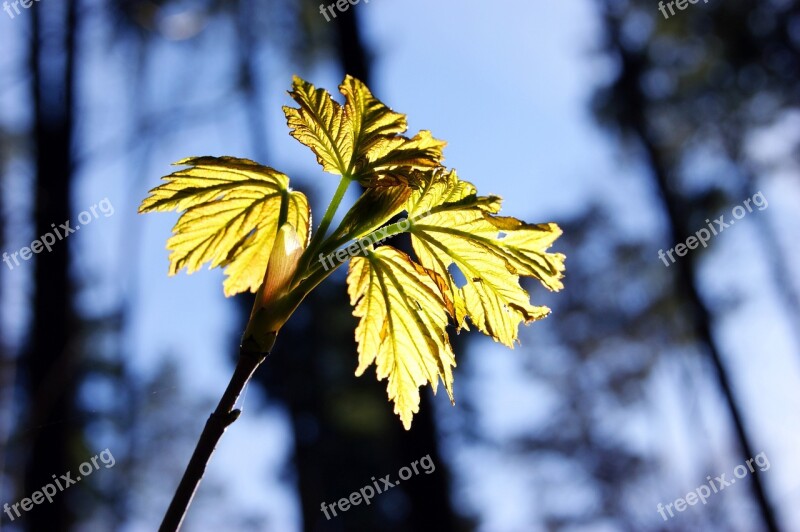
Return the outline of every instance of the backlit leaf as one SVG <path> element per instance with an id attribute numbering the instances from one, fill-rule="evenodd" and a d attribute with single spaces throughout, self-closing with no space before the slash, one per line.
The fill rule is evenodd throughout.
<path id="1" fill-rule="evenodd" d="M 413 192 L 406 207 L 413 222 L 410 231 L 414 250 L 422 265 L 442 276 L 448 282 L 448 289 L 455 297 L 455 318 L 459 327 L 466 327 L 465 316 L 481 331 L 511 348 L 517 338 L 519 324 L 539 319 L 550 313 L 547 307 L 531 306 L 529 294 L 519 285 L 519 276 L 534 277 L 551 290 L 562 289 L 561 279 L 564 268 L 564 255 L 546 251 L 561 233 L 556 224 L 528 224 L 512 218 L 495 216 L 501 205 L 498 197 L 478 197 L 474 185 L 457 178 L 455 172 L 436 172 L 424 188 Z M 448 269 L 454 264 L 467 280 L 463 287 L 458 287 Z"/>
<path id="2" fill-rule="evenodd" d="M 405 115 L 394 112 L 373 96 L 365 84 L 348 75 L 339 88 L 345 99 L 344 106 L 334 101 L 330 94 L 295 76 L 290 95 L 300 107 L 296 108 L 285 106 L 284 110 L 292 136 L 312 150 L 325 171 L 354 178 L 366 186 L 392 186 L 398 184 L 407 184 L 407 177 L 414 170 L 429 169 L 440 165 L 445 143 L 433 138 L 430 132 L 424 131 L 410 139 L 400 135 L 408 129 Z"/>
<path id="3" fill-rule="evenodd" d="M 166 211 L 184 211 L 173 229 L 174 234 L 166 243 L 170 251 L 170 276 L 185 268 L 191 274 L 208 261 L 211 267 L 224 266 L 227 277 L 224 286 L 226 296 L 245 291 L 255 292 L 263 280 L 270 253 L 277 233 L 281 214 L 292 225 L 301 241 L 307 242 L 309 234 L 310 212 L 305 195 L 290 189 L 288 177 L 277 171 L 249 160 L 230 157 L 195 157 L 182 160 L 174 164 L 188 167 L 164 177 L 166 183 L 152 190 L 140 207 L 139 212 Z"/>
<path id="4" fill-rule="evenodd" d="M 445 297 L 441 294 L 446 285 L 438 275 L 413 262 L 407 255 L 390 246 L 381 246 L 366 256 L 352 259 L 347 279 L 349 296 L 354 309 L 354 316 L 361 318 L 356 332 L 360 360 L 355 375 L 361 375 L 374 361 L 379 381 L 388 378 L 387 393 L 406 429 L 410 428 L 412 418 L 419 408 L 419 387 L 430 382 L 435 393 L 440 377 L 452 401 L 452 369 L 455 365 L 455 359 L 445 328 L 448 321 Z"/>

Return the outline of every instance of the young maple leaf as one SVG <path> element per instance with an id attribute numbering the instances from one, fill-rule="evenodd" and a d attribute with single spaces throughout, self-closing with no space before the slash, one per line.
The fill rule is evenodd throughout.
<path id="1" fill-rule="evenodd" d="M 288 176 L 249 160 L 226 157 L 194 157 L 177 162 L 188 167 L 165 177 L 166 183 L 152 190 L 139 212 L 176 210 L 182 213 L 166 246 L 170 249 L 170 275 L 185 267 L 190 274 L 205 263 L 226 268 L 225 295 L 248 291 L 258 293 L 242 343 L 242 353 L 269 353 L 280 328 L 310 291 L 349 258 L 348 291 L 357 319 L 358 376 L 375 363 L 378 380 L 388 379 L 387 394 L 407 430 L 420 404 L 419 388 L 430 383 L 435 393 L 440 378 L 452 401 L 453 368 L 457 366 L 446 328 L 451 323 L 459 330 L 472 325 L 495 340 L 511 347 L 517 342 L 519 325 L 546 317 L 549 308 L 531 305 L 528 293 L 519 285 L 520 277 L 533 277 L 550 290 L 561 290 L 565 256 L 547 251 L 562 232 L 555 224 L 531 224 L 498 215 L 501 202 L 497 196 L 478 196 L 475 187 L 442 166 L 444 144 L 426 131 L 405 138 L 406 118 L 378 101 L 362 83 L 348 75 L 340 87 L 345 103 L 337 103 L 329 93 L 295 77 L 290 94 L 299 108 L 283 107 L 292 136 L 312 149 L 324 171 L 341 176 L 340 184 L 315 233 L 310 233 L 311 215 L 305 195 L 290 188 Z M 367 188 L 329 236 L 328 229 L 349 185 L 355 180 Z M 400 233 L 410 233 L 415 258 L 382 242 Z M 449 272 L 456 267 L 467 281 L 460 287 Z M 388 222 L 404 211 L 407 217 L 395 223 Z"/>
<path id="2" fill-rule="evenodd" d="M 454 294 L 456 300 L 454 317 L 459 328 L 466 326 L 463 318 L 467 317 L 481 332 L 510 347 L 517 340 L 518 326 L 544 317 L 550 312 L 548 308 L 531 306 L 529 295 L 519 284 L 519 276 L 534 277 L 550 290 L 559 291 L 563 286 L 560 280 L 564 269 L 564 254 L 546 252 L 562 232 L 555 224 L 527 224 L 513 218 L 495 216 L 500 209 L 500 197 L 478 197 L 473 184 L 461 180 L 452 172 L 436 172 L 423 189 L 413 193 L 405 206 L 413 222 L 410 230 L 413 248 L 421 263 L 446 279 L 449 291 Z M 447 270 L 454 263 L 466 279 L 466 286 L 458 288 Z"/>
<path id="3" fill-rule="evenodd" d="M 354 307 L 354 316 L 361 318 L 355 333 L 358 344 L 359 362 L 355 375 L 360 376 L 375 361 L 378 379 L 388 378 L 387 392 L 390 400 L 395 401 L 395 410 L 406 428 L 410 427 L 413 414 L 419 410 L 419 387 L 430 382 L 435 393 L 440 377 L 452 401 L 452 368 L 457 364 L 445 329 L 448 322 L 445 297 L 440 290 L 444 285 L 435 273 L 415 263 L 409 256 L 390 246 L 382 246 L 365 256 L 352 259 L 347 280 L 351 303 Z"/>
<path id="4" fill-rule="evenodd" d="M 310 148 L 317 156 L 317 161 L 327 172 L 355 179 L 365 186 L 388 186 L 408 183 L 415 170 L 439 167 L 442 160 L 442 150 L 446 143 L 433 138 L 429 131 L 422 131 L 410 139 L 400 135 L 407 130 L 406 116 L 391 110 L 373 96 L 367 87 L 357 79 L 347 76 L 339 89 L 347 101 L 343 106 L 333 100 L 330 94 L 297 77 L 294 78 L 292 90 L 289 94 L 299 104 L 299 108 L 283 107 L 293 137 Z"/>
<path id="5" fill-rule="evenodd" d="M 224 284 L 225 295 L 230 296 L 246 291 L 256 292 L 263 280 L 269 256 L 279 228 L 285 222 L 292 224 L 300 239 L 306 242 L 310 229 L 311 214 L 305 194 L 289 189 L 289 178 L 280 172 L 249 160 L 230 157 L 190 157 L 173 164 L 190 167 L 163 177 L 166 183 L 152 190 L 139 209 L 140 213 L 175 210 L 184 211 L 173 229 L 174 235 L 167 242 L 167 249 L 171 250 L 169 275 L 173 275 L 185 267 L 190 274 L 198 270 L 204 262 L 211 262 L 210 268 L 223 266 L 228 277 Z"/>

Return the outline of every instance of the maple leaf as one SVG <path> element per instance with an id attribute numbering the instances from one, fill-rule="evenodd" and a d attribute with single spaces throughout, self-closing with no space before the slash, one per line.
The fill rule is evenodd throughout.
<path id="1" fill-rule="evenodd" d="M 227 277 L 223 285 L 226 296 L 246 291 L 256 292 L 262 282 L 280 222 L 286 221 L 292 225 L 301 241 L 306 242 L 309 234 L 310 212 L 305 194 L 289 189 L 289 178 L 280 172 L 249 160 L 230 157 L 193 157 L 179 161 L 174 165 L 189 166 L 162 178 L 167 182 L 152 190 L 139 209 L 140 213 L 171 210 L 184 211 L 173 229 L 174 234 L 167 242 L 167 249 L 171 250 L 169 274 L 173 275 L 184 268 L 191 274 L 208 261 L 211 268 L 223 266 Z"/>
<path id="2" fill-rule="evenodd" d="M 561 290 L 565 256 L 546 251 L 562 232 L 556 224 L 528 224 L 513 218 L 496 216 L 502 200 L 495 196 L 479 197 L 473 184 L 458 178 L 455 172 L 438 171 L 432 174 L 425 187 L 412 193 L 406 205 L 411 225 L 412 246 L 422 265 L 443 277 L 455 299 L 453 316 L 459 328 L 466 327 L 466 317 L 481 331 L 511 348 L 517 339 L 519 325 L 543 318 L 550 312 L 546 306 L 531 306 L 529 294 L 519 285 L 519 276 L 529 276 L 537 279 L 550 290 Z M 458 287 L 448 270 L 454 263 L 466 280 L 464 287 Z"/>
<path id="3" fill-rule="evenodd" d="M 329 93 L 295 76 L 290 94 L 300 108 L 285 107 L 284 111 L 292 136 L 312 150 L 325 171 L 357 180 L 366 186 L 390 186 L 408 183 L 407 177 L 414 170 L 438 167 L 442 160 L 442 153 L 445 143 L 432 137 L 429 131 L 422 131 L 410 139 L 400 135 L 408 129 L 405 115 L 394 112 L 373 96 L 365 84 L 348 75 L 339 88 L 345 99 L 344 106 L 335 101 Z"/>
<path id="4" fill-rule="evenodd" d="M 418 412 L 420 399 L 419 387 L 430 383 L 435 393 L 440 377 L 452 401 L 452 368 L 457 364 L 445 329 L 448 321 L 447 304 L 441 290 L 446 286 L 437 274 L 413 262 L 409 256 L 390 246 L 382 246 L 362 257 L 357 257 L 351 260 L 347 281 L 350 300 L 354 308 L 354 315 L 361 318 L 355 333 L 358 343 L 359 361 L 356 375 L 360 376 L 375 361 L 378 380 L 388 379 L 388 398 L 395 403 L 394 412 L 399 415 L 406 429 L 410 428 L 413 414 Z"/>

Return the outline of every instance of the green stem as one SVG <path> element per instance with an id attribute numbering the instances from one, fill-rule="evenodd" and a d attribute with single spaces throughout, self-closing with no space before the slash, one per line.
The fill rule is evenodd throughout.
<path id="1" fill-rule="evenodd" d="M 395 223 L 378 229 L 363 238 L 371 241 L 380 234 L 384 240 L 402 233 L 410 231 L 413 226 L 413 221 L 407 219 L 403 219 Z M 405 228 L 400 227 L 405 225 Z"/>
<path id="2" fill-rule="evenodd" d="M 342 246 L 338 244 L 328 253 L 324 255 L 329 258 L 333 267 L 325 271 L 321 263 L 314 266 L 306 276 L 301 285 L 301 290 L 309 291 L 337 269 L 344 262 L 334 262 L 333 256 L 335 251 Z M 358 240 L 364 240 L 374 243 L 378 237 L 383 241 L 402 233 L 410 231 L 413 226 L 413 221 L 409 221 L 405 219 L 390 225 L 379 228 Z M 348 258 L 366 255 L 360 250 L 350 254 Z M 324 271 L 324 275 L 320 278 L 319 271 Z M 323 251 L 329 249 L 330 246 L 324 246 Z M 315 283 L 312 279 L 318 279 Z"/>
<path id="3" fill-rule="evenodd" d="M 309 245 L 304 252 L 301 258 L 297 273 L 301 275 L 305 272 L 309 265 L 311 259 L 324 238 L 336 212 L 343 199 L 348 188 L 353 179 L 347 175 L 343 175 L 341 179 L 334 195 L 316 231 L 315 232 Z"/>
<path id="4" fill-rule="evenodd" d="M 336 212 L 344 197 L 344 196 L 352 181 L 350 177 L 346 176 L 342 176 L 335 193 L 328 207 L 309 247 L 309 249 L 314 248 L 316 239 L 318 245 L 320 239 L 324 238 Z"/>

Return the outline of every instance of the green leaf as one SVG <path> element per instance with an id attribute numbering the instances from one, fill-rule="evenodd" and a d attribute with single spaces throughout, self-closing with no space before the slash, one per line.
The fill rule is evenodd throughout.
<path id="1" fill-rule="evenodd" d="M 139 212 L 168 211 L 184 211 L 173 229 L 174 235 L 166 243 L 170 251 L 170 276 L 185 268 L 191 274 L 208 261 L 211 267 L 224 266 L 227 277 L 224 286 L 226 297 L 245 291 L 255 292 L 262 281 L 279 225 L 287 221 L 294 227 L 300 240 L 306 244 L 309 234 L 310 212 L 305 194 L 290 190 L 288 177 L 277 171 L 249 160 L 230 157 L 191 157 L 174 164 L 187 167 L 164 177 L 166 183 L 152 190 L 140 207 Z"/>
<path id="2" fill-rule="evenodd" d="M 310 148 L 316 154 L 318 163 L 328 172 L 356 179 L 366 186 L 390 186 L 407 183 L 411 171 L 434 168 L 441 163 L 444 142 L 434 139 L 429 132 L 423 131 L 411 139 L 401 136 L 408 129 L 405 115 L 394 112 L 373 96 L 367 87 L 357 79 L 347 76 L 339 89 L 345 98 L 345 105 L 338 104 L 327 92 L 295 76 L 290 95 L 300 107 L 283 107 L 293 137 Z"/>
<path id="3" fill-rule="evenodd" d="M 419 172 L 437 167 L 443 159 L 442 154 L 446 142 L 433 138 L 429 131 L 423 130 L 411 139 L 399 136 L 381 138 L 374 143 L 359 166 L 356 172 L 362 175 L 373 175 L 370 185 L 374 187 L 404 185 L 418 187 Z"/>
<path id="4" fill-rule="evenodd" d="M 360 376 L 374 361 L 379 381 L 388 378 L 387 393 L 406 429 L 410 428 L 413 415 L 419 408 L 419 387 L 430 382 L 435 393 L 440 377 L 452 401 L 452 369 L 456 364 L 445 328 L 448 323 L 446 293 L 446 285 L 439 275 L 415 263 L 405 254 L 389 246 L 383 246 L 363 257 L 357 257 L 351 260 L 347 281 L 350 300 L 354 308 L 353 314 L 360 319 L 356 332 L 360 360 L 355 375 Z"/>
<path id="5" fill-rule="evenodd" d="M 550 312 L 547 307 L 530 305 L 530 296 L 519 284 L 519 276 L 529 276 L 537 279 L 550 290 L 561 290 L 564 265 L 564 255 L 546 251 L 562 232 L 555 224 L 528 224 L 512 218 L 495 216 L 501 205 L 498 197 L 477 197 L 475 186 L 459 179 L 454 172 L 436 172 L 424 188 L 412 192 L 406 208 L 413 223 L 410 229 L 413 248 L 422 265 L 446 279 L 448 292 L 454 294 L 454 317 L 459 327 L 466 327 L 465 317 L 482 332 L 511 348 L 517 339 L 519 325 L 545 317 Z M 448 269 L 454 264 L 467 279 L 464 287 L 458 287 Z"/>
<path id="6" fill-rule="evenodd" d="M 352 142 L 347 139 L 348 129 L 344 112 L 340 104 L 334 101 L 326 90 L 316 88 L 311 84 L 295 76 L 290 96 L 301 106 L 297 109 L 284 106 L 284 112 L 293 137 L 310 148 L 317 156 L 317 161 L 328 172 L 341 175 L 347 173 L 352 155 Z"/>

